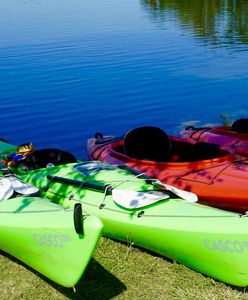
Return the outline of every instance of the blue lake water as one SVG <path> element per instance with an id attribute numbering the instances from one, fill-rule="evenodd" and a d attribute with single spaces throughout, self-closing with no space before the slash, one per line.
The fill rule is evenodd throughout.
<path id="1" fill-rule="evenodd" d="M 231 120 L 248 116 L 248 1 L 221 0 L 217 1 L 145 0 L 107 0 L 103 1 L 63 0 L 8 0 L 0 2 L 0 68 L 1 136 L 16 144 L 31 141 L 37 148 L 54 147 L 71 151 L 79 158 L 85 158 L 86 140 L 98 131 L 108 134 L 121 134 L 137 126 L 150 125 L 162 127 L 166 132 L 175 134 L 186 124 L 217 124 L 221 122 L 220 113 L 226 113 Z"/>

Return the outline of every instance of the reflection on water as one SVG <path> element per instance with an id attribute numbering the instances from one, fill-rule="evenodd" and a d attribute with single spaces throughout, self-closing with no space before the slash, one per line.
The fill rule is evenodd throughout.
<path id="1" fill-rule="evenodd" d="M 161 24 L 166 21 L 169 15 L 171 15 L 183 26 L 185 30 L 192 30 L 196 36 L 201 38 L 206 42 L 210 43 L 217 46 L 225 46 L 235 44 L 248 44 L 248 1 L 244 0 L 218 0 L 220 1 L 212 0 L 163 0 L 142 0 L 142 4 L 149 10 L 153 19 L 154 20 Z"/>

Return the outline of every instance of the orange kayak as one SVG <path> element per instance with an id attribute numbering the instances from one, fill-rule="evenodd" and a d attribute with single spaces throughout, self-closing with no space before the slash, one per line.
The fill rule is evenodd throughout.
<path id="1" fill-rule="evenodd" d="M 137 128 L 143 130 L 141 136 L 134 134 L 134 147 L 138 151 L 132 150 L 132 138 L 127 140 L 128 134 L 121 137 L 104 136 L 98 133 L 94 138 L 90 138 L 87 143 L 87 147 L 88 155 L 91 160 L 98 160 L 115 164 L 125 164 L 134 169 L 144 173 L 149 176 L 157 178 L 164 183 L 192 192 L 198 195 L 199 201 L 204 204 L 220 208 L 245 213 L 248 209 L 248 159 L 245 157 L 241 157 L 230 151 L 221 148 L 215 144 L 190 142 L 183 138 L 179 137 L 167 136 L 167 140 L 163 142 L 163 138 L 157 138 L 153 131 L 149 137 L 149 129 L 152 127 Z M 161 155 L 162 152 L 168 152 L 165 157 L 156 159 L 156 155 Z M 145 152 L 147 147 L 148 153 L 146 159 L 142 158 L 142 151 Z M 165 147 L 165 143 L 170 143 L 169 151 Z M 148 128 L 148 134 L 142 135 Z M 155 142 L 159 139 L 159 143 Z M 156 152 L 155 148 L 159 148 Z"/>
<path id="2" fill-rule="evenodd" d="M 234 151 L 238 154 L 248 156 L 248 119 L 239 119 L 234 122 L 231 126 L 222 126 L 210 128 L 198 128 L 191 126 L 188 127 L 184 130 L 180 132 L 180 136 L 184 137 L 192 141 L 214 143 L 218 144 L 222 147 L 229 150 Z"/>

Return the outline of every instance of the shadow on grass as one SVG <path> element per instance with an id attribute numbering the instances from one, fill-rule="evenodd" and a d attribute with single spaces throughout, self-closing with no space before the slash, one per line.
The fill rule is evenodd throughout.
<path id="1" fill-rule="evenodd" d="M 64 294 L 71 299 L 98 299 L 105 300 L 110 299 L 122 293 L 126 288 L 124 284 L 118 279 L 110 273 L 101 265 L 95 260 L 92 258 L 84 274 L 79 282 L 75 287 L 77 292 L 75 292 L 71 289 L 67 289 L 66 293 L 64 292 L 65 288 L 59 287 L 59 291 Z"/>
<path id="2" fill-rule="evenodd" d="M 35 274 L 50 285 L 55 289 L 66 297 L 70 299 L 85 299 L 83 300 L 92 299 L 96 299 L 107 300 L 117 296 L 127 289 L 126 288 L 125 285 L 108 271 L 94 259 L 92 258 L 85 272 L 80 280 L 75 287 L 75 289 L 71 288 L 67 288 L 57 284 L 47 278 L 30 267 L 20 261 L 14 257 L 0 250 L 0 254 L 6 257 L 17 264 L 24 266 L 28 270 Z"/>

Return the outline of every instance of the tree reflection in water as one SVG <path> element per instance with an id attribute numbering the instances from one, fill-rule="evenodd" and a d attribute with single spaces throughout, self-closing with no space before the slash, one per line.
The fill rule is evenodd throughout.
<path id="1" fill-rule="evenodd" d="M 193 31 L 194 35 L 203 39 L 203 41 L 220 46 L 226 46 L 236 44 L 248 44 L 248 1 L 244 0 L 200 0 L 141 0 L 142 5 L 150 14 L 154 21 L 161 25 L 165 24 L 166 20 L 172 17 L 184 27 L 184 30 L 188 30 Z"/>

